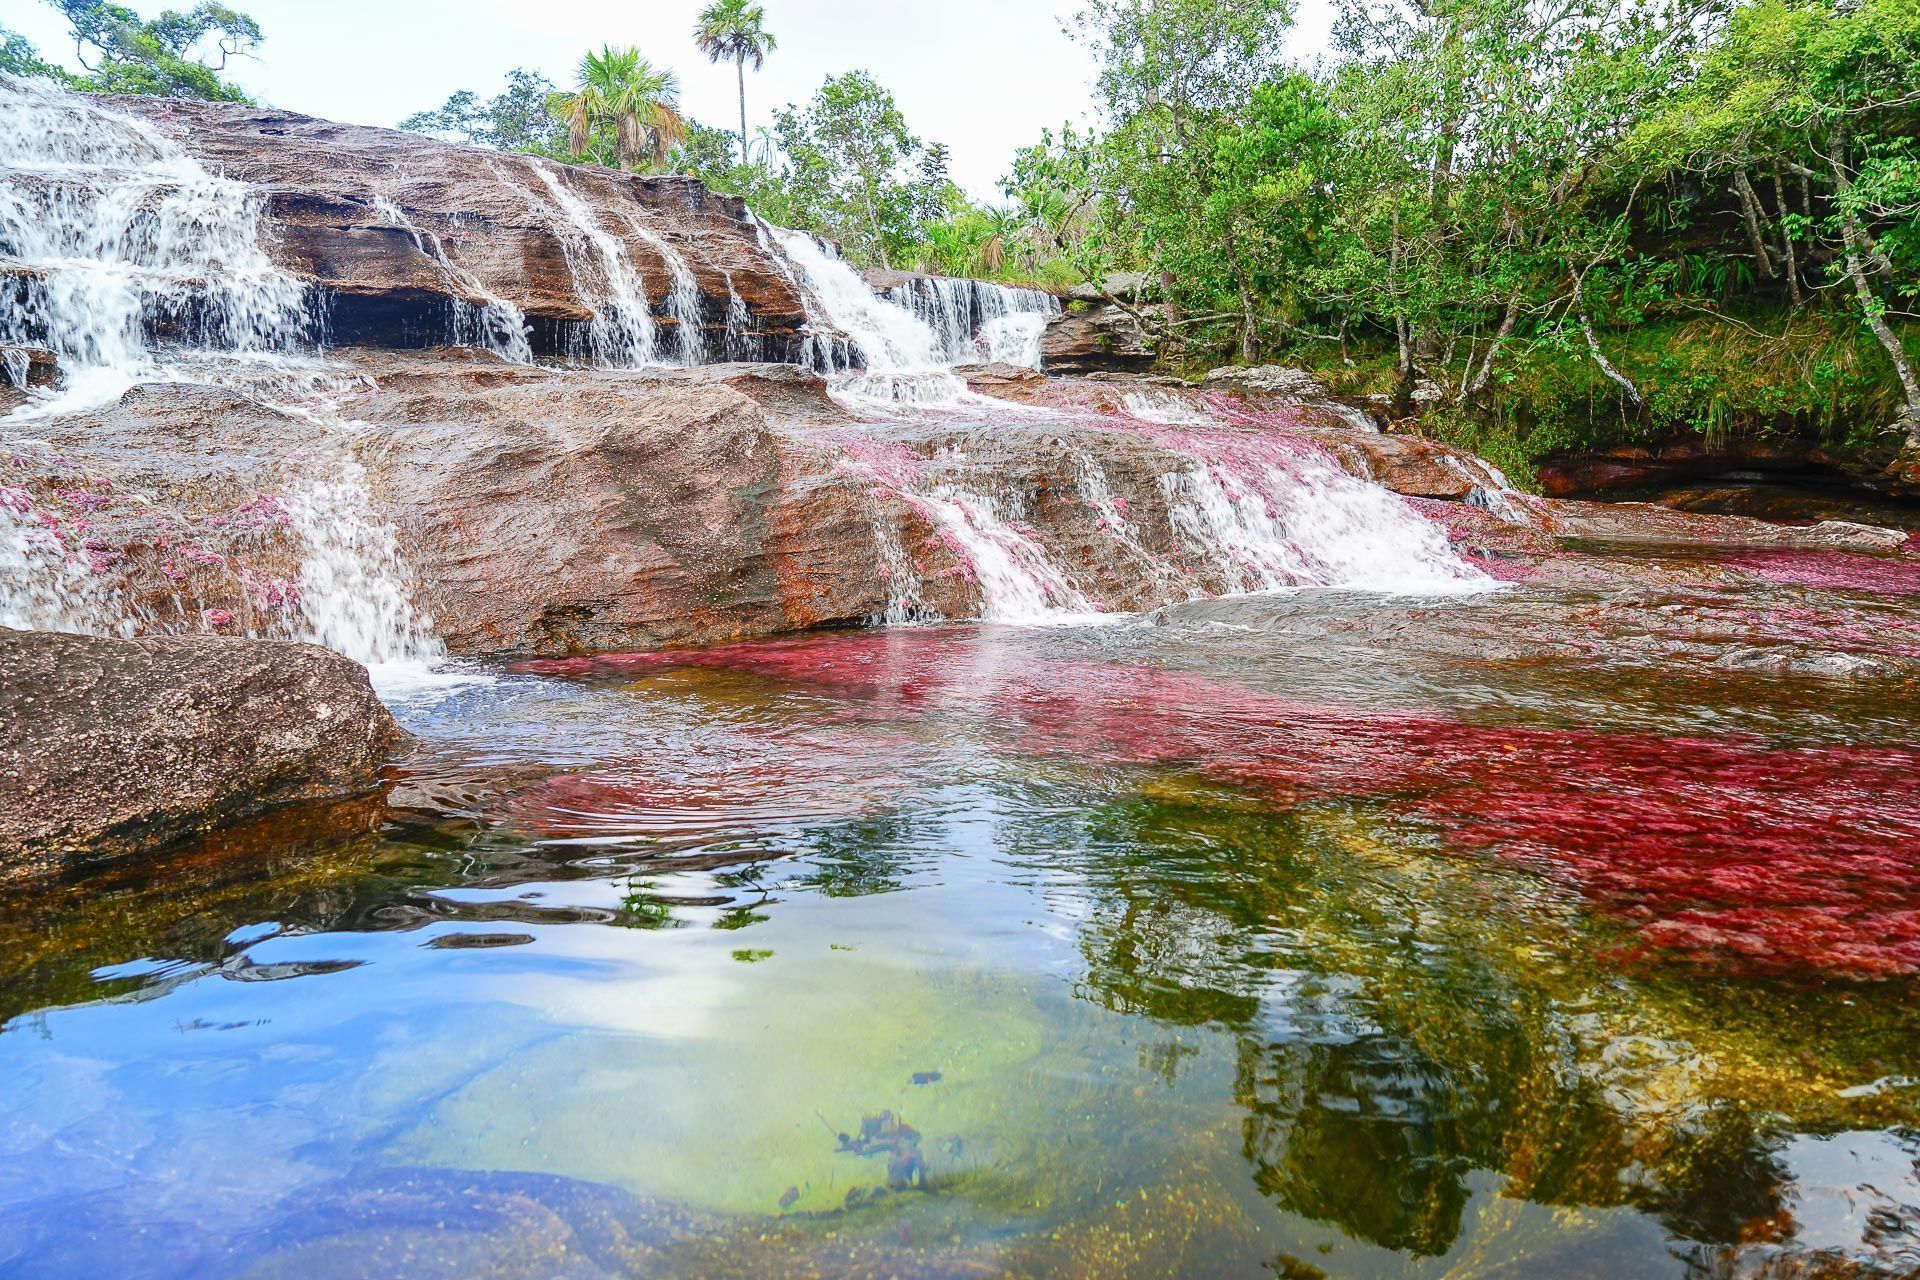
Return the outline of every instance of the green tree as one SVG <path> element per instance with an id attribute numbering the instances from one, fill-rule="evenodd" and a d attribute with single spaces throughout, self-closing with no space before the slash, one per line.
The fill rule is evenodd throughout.
<path id="1" fill-rule="evenodd" d="M 763 69 L 767 55 L 778 48 L 777 39 L 765 29 L 764 8 L 751 0 L 715 0 L 700 13 L 695 30 L 695 41 L 700 50 L 715 64 L 731 60 L 736 66 L 739 96 L 741 164 L 750 164 L 749 143 L 744 76 L 747 63 L 751 61 L 756 72 Z"/>
<path id="2" fill-rule="evenodd" d="M 24 77 L 50 79 L 64 83 L 72 79 L 63 69 L 44 60 L 35 46 L 23 36 L 0 25 L 0 73 Z"/>
<path id="3" fill-rule="evenodd" d="M 133 9 L 101 0 L 49 0 L 69 21 L 77 59 L 88 74 L 75 80 L 76 87 L 95 92 L 139 94 L 226 101 L 247 101 L 245 93 L 220 77 L 233 58 L 251 56 L 264 38 L 254 19 L 223 4 L 204 1 L 185 13 L 168 10 L 151 22 L 143 21 Z"/>
<path id="4" fill-rule="evenodd" d="M 922 143 L 910 130 L 893 97 L 864 71 L 827 78 L 806 109 L 790 107 L 776 114 L 775 132 L 787 165 L 782 177 L 794 212 L 810 228 L 837 238 L 856 261 L 887 268 L 911 256 L 919 239 L 915 215 L 916 185 L 905 176 L 922 154 Z"/>
<path id="5" fill-rule="evenodd" d="M 1802 256 L 1822 256 L 1895 373 L 1905 405 L 1901 423 L 1911 449 L 1920 450 L 1920 377 L 1889 317 L 1895 299 L 1920 293 L 1920 189 L 1913 140 L 1920 131 L 1920 7 L 1911 0 L 1865 0 L 1839 5 L 1809 0 L 1758 0 L 1734 11 L 1722 36 L 1703 48 L 1688 84 L 1637 130 L 1643 153 L 1667 166 L 1729 181 L 1740 198 L 1744 225 L 1761 272 L 1786 271 L 1797 289 Z M 1766 177 L 1775 197 L 1771 212 L 1755 189 L 1755 176 Z M 1798 209 L 1786 194 L 1789 182 L 1799 188 Z"/>
<path id="6" fill-rule="evenodd" d="M 558 156 L 566 155 L 567 130 L 548 108 L 557 88 L 538 72 L 517 69 L 508 73 L 506 87 L 491 99 L 483 100 L 476 93 L 464 90 L 454 94 L 438 109 L 414 114 L 401 122 L 401 129 L 500 150 Z"/>
<path id="7" fill-rule="evenodd" d="M 573 91 L 554 95 L 549 104 L 552 114 L 567 124 L 569 150 L 575 158 L 604 159 L 610 149 L 613 166 L 630 170 L 665 165 L 674 147 L 683 139 L 688 124 L 678 109 L 678 81 L 670 70 L 652 65 L 637 48 L 605 46 L 584 56 L 578 70 L 578 84 Z"/>

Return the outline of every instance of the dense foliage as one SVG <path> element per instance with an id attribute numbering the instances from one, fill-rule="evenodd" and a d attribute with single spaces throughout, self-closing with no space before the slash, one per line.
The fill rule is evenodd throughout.
<path id="1" fill-rule="evenodd" d="M 1498 420 L 1540 448 L 1675 428 L 1876 431 L 1892 423 L 1920 443 L 1920 392 L 1902 323 L 1920 286 L 1920 0 L 1342 0 L 1333 59 L 1309 72 L 1278 59 L 1279 5 L 1095 0 L 1081 21 L 1101 60 L 1105 134 L 1047 140 L 1016 172 L 1015 194 L 1040 195 L 1060 253 L 1088 272 L 1148 270 L 1159 342 L 1174 358 L 1304 359 L 1350 384 L 1419 398 L 1481 431 Z M 1723 353 L 1735 340 L 1750 358 L 1731 369 Z"/>
<path id="2" fill-rule="evenodd" d="M 260 28 L 251 17 L 225 5 L 204 0 L 186 12 L 167 10 L 151 21 L 142 20 L 131 8 L 101 0 L 46 0 L 67 18 L 81 74 L 73 74 L 44 60 L 28 41 L 0 26 L 0 72 L 57 79 L 81 91 L 153 95 L 226 101 L 247 101 L 243 92 L 220 76 L 234 58 L 250 56 L 263 40 Z"/>
<path id="3" fill-rule="evenodd" d="M 647 171 L 689 173 L 747 198 L 765 218 L 835 238 L 856 263 L 1062 284 L 1111 281 L 1169 362 L 1199 367 L 1227 359 L 1303 362 L 1346 390 L 1384 393 L 1519 463 L 1550 449 L 1691 430 L 1785 432 L 1871 445 L 1905 436 L 1920 450 L 1915 301 L 1920 285 L 1920 0 L 1340 0 L 1333 48 L 1310 68 L 1284 56 L 1291 0 L 1086 0 L 1076 28 L 1097 57 L 1100 128 L 1050 131 L 1016 156 L 998 205 L 975 203 L 949 179 L 947 149 L 919 137 L 882 83 L 861 70 L 828 77 L 814 95 L 749 133 L 745 78 L 779 48 L 758 2 L 712 0 L 692 33 L 696 48 L 740 77 L 739 132 L 683 117 L 672 72 L 630 48 L 599 49 L 565 90 L 520 69 L 491 97 L 464 91 L 402 127 L 488 146 Z M 60 76 L 84 89 L 238 98 L 219 72 L 261 40 L 251 18 L 214 2 L 147 20 L 104 0 L 46 0 L 68 15 L 84 76 L 49 67 L 26 42 L 0 29 L 0 70 Z"/>

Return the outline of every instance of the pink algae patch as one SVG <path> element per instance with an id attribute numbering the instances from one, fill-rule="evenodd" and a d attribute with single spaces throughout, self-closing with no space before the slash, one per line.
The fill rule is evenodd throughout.
<path id="1" fill-rule="evenodd" d="M 1776 584 L 1824 589 L 1861 591 L 1882 594 L 1920 594 L 1920 557 L 1906 554 L 1883 556 L 1833 551 L 1791 550 L 1767 550 L 1730 553 L 1717 559 L 1725 567 L 1739 569 Z M 1914 546 L 1911 536 L 1906 546 Z"/>
<path id="2" fill-rule="evenodd" d="M 696 666 L 742 671 L 827 689 L 882 719 L 967 716 L 1008 750 L 1093 763 L 1178 765 L 1288 803 L 1319 798 L 1374 797 L 1437 828 L 1450 847 L 1516 864 L 1573 887 L 1591 904 L 1633 925 L 1645 947 L 1741 973 L 1873 979 L 1920 972 L 1920 752 L 1845 746 L 1774 751 L 1755 741 L 1471 725 L 1437 715 L 1387 714 L 1291 701 L 1210 678 L 1150 668 L 984 654 L 988 640 L 963 633 L 880 633 L 748 644 L 695 652 L 621 655 L 522 664 L 522 671 L 581 677 Z"/>

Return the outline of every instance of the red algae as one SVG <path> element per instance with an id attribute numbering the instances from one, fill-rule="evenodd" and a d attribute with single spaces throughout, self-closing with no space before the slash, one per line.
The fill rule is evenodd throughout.
<path id="1" fill-rule="evenodd" d="M 1646 951 L 1680 956 L 1736 973 L 1874 979 L 1920 972 L 1920 752 L 1864 747 L 1772 749 L 1755 740 L 1472 725 L 1432 714 L 1379 714 L 1346 707 L 1298 703 L 1214 679 L 1151 668 L 985 654 L 991 639 L 960 632 L 912 632 L 763 642 L 695 652 L 618 655 L 522 664 L 522 671 L 581 677 L 689 667 L 735 670 L 813 686 L 864 702 L 880 718 L 937 714 L 972 718 L 1010 751 L 1100 764 L 1181 766 L 1286 803 L 1340 797 L 1373 797 L 1439 831 L 1450 848 L 1525 867 L 1574 888 L 1591 904 L 1634 926 Z"/>
<path id="2" fill-rule="evenodd" d="M 1744 571 L 1775 584 L 1823 589 L 1861 591 L 1887 595 L 1920 594 L 1920 556 L 1905 555 L 1882 556 L 1832 551 L 1795 550 L 1773 550 L 1730 553 L 1717 559 L 1723 566 Z M 1914 545 L 1911 536 L 1906 546 Z"/>

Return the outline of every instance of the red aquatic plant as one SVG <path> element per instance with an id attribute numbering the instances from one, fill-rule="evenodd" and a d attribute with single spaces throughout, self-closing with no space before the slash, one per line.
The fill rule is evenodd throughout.
<path id="1" fill-rule="evenodd" d="M 826 689 L 865 715 L 886 719 L 966 717 L 1008 750 L 1092 763 L 1178 766 L 1291 803 L 1318 798 L 1374 797 L 1439 831 L 1449 848 L 1512 863 L 1568 884 L 1594 905 L 1633 925 L 1645 947 L 1746 973 L 1815 974 L 1865 979 L 1920 972 L 1920 751 L 1855 746 L 1773 749 L 1758 740 L 1476 725 L 1433 714 L 1385 714 L 1348 707 L 1305 704 L 1202 676 L 1144 667 L 1048 660 L 1014 652 L 984 653 L 991 636 L 964 632 L 917 632 L 763 642 L 695 652 L 617 655 L 524 664 L 523 670 L 587 677 L 689 666 L 735 670 Z"/>
<path id="2" fill-rule="evenodd" d="M 1888 556 L 1831 551 L 1797 550 L 1761 550 L 1729 553 L 1719 559 L 1719 563 L 1777 584 L 1823 589 L 1870 592 L 1883 595 L 1920 594 L 1920 556 L 1901 554 Z"/>

